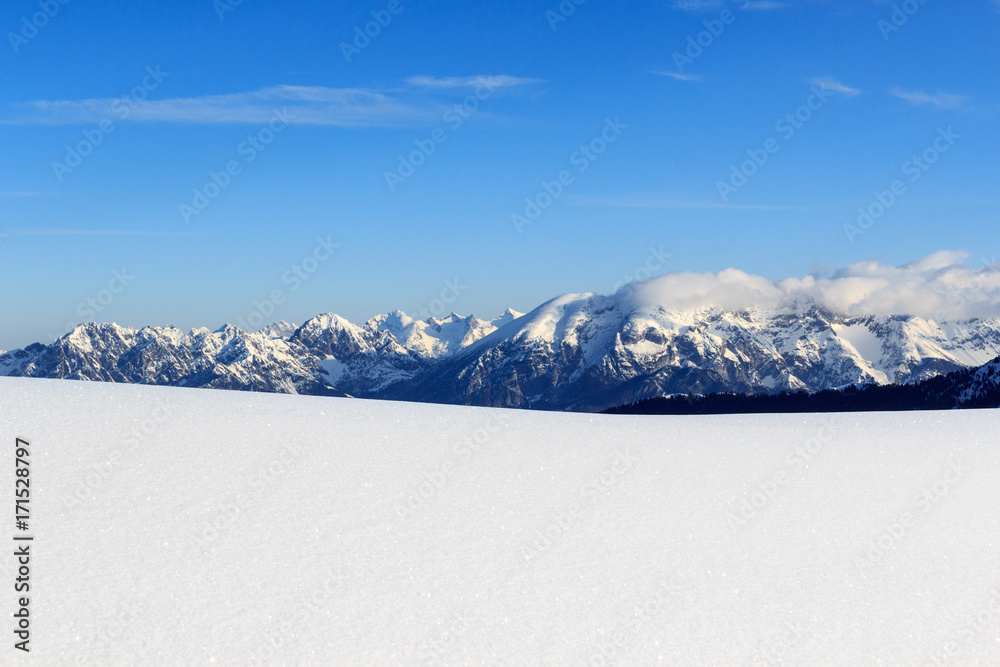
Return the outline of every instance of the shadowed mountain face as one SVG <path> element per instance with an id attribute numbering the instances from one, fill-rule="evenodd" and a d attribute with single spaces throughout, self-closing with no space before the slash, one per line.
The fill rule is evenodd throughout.
<path id="1" fill-rule="evenodd" d="M 336 315 L 320 315 L 297 327 L 281 322 L 251 334 L 227 324 L 214 333 L 202 328 L 185 333 L 173 327 L 133 329 L 110 325 L 83 324 L 49 345 L 38 344 L 0 355 L 0 375 L 75 379 L 325 395 L 338 395 L 502 407 L 594 411 L 659 396 L 720 392 L 775 393 L 784 390 L 816 391 L 858 383 L 891 384 L 913 383 L 960 369 L 980 366 L 1000 355 L 1000 319 L 980 319 L 941 323 L 908 316 L 843 316 L 809 304 L 778 310 L 755 309 L 732 312 L 713 307 L 681 311 L 659 306 L 635 306 L 627 297 L 580 294 L 561 296 L 524 315 L 509 310 L 493 321 L 460 316 L 416 321 L 397 311 L 357 326 Z"/>

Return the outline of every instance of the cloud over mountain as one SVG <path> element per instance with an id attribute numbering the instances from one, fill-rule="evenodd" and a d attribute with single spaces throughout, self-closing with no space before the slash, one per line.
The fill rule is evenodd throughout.
<path id="1" fill-rule="evenodd" d="M 856 315 L 873 314 L 877 315 L 904 314 L 939 320 L 995 316 L 1000 314 L 1000 265 L 993 261 L 981 262 L 976 267 L 965 264 L 970 254 L 960 251 L 940 251 L 924 258 L 899 266 L 888 266 L 876 261 L 857 262 L 826 276 L 811 275 L 780 280 L 773 280 L 734 269 L 711 273 L 682 272 L 669 274 L 624 287 L 623 294 L 640 304 L 658 304 L 668 308 L 687 309 L 713 305 L 729 310 L 737 310 L 751 307 L 770 308 L 792 307 L 797 303 L 811 301 L 835 312 Z"/>

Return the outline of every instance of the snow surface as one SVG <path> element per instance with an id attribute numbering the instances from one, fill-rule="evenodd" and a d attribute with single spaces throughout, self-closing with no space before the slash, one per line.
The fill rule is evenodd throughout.
<path id="1" fill-rule="evenodd" d="M 1000 664 L 1000 413 L 994 411 L 723 417 L 614 417 L 51 380 L 0 378 L 0 436 L 12 447 L 15 435 L 31 441 L 33 547 L 31 656 L 12 649 L 9 611 L 0 663 L 13 665 L 254 664 L 749 665 Z M 0 564 L 7 610 L 13 605 L 13 549 L 5 549 Z M 14 466 L 9 458 L 0 482 L 9 506 Z M 1 537 L 9 546 L 12 517 L 7 516 Z"/>

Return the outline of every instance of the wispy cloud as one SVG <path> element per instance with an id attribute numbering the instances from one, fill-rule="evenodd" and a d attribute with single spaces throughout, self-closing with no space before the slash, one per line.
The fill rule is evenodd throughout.
<path id="1" fill-rule="evenodd" d="M 822 77 L 813 79 L 809 82 L 825 90 L 849 96 L 854 96 L 861 94 L 861 90 L 847 86 L 832 77 Z"/>
<path id="2" fill-rule="evenodd" d="M 70 229 L 19 229 L 7 231 L 9 236 L 204 236 L 204 234 L 186 232 L 164 231 L 134 230 L 92 230 Z"/>
<path id="3" fill-rule="evenodd" d="M 960 95 L 944 93 L 928 94 L 921 91 L 905 91 L 897 87 L 889 90 L 890 94 L 896 97 L 904 100 L 916 106 L 930 105 L 942 109 L 953 109 L 961 107 L 968 101 L 968 97 Z"/>
<path id="4" fill-rule="evenodd" d="M 787 7 L 789 3 L 772 0 L 751 0 L 735 3 L 730 0 L 673 0 L 673 7 L 684 11 L 697 12 L 712 11 L 734 6 L 742 10 L 761 11 L 767 11 L 781 9 Z"/>
<path id="5" fill-rule="evenodd" d="M 360 89 L 339 89 L 282 85 L 244 93 L 138 101 L 127 104 L 120 98 L 106 98 L 75 100 L 34 101 L 19 105 L 22 114 L 0 121 L 7 124 L 48 124 L 53 125 L 95 123 L 105 119 L 139 122 L 210 124 L 230 123 L 263 124 L 273 119 L 277 110 L 286 110 L 290 123 L 350 127 L 392 124 L 399 121 L 419 118 L 427 112 L 412 104 L 375 91 Z"/>
<path id="6" fill-rule="evenodd" d="M 656 195 L 628 195 L 619 197 L 607 198 L 584 195 L 574 195 L 567 197 L 568 204 L 580 206 L 646 209 L 707 209 L 738 210 L 813 210 L 802 207 L 772 205 L 748 205 L 728 204 L 720 202 L 707 202 L 693 201 Z"/>
<path id="7" fill-rule="evenodd" d="M 203 124 L 264 124 L 270 122 L 279 110 L 290 124 L 335 126 L 348 128 L 396 125 L 439 117 L 441 103 L 428 93 L 476 85 L 486 80 L 495 86 L 508 88 L 533 83 L 539 80 L 503 75 L 474 77 L 413 77 L 402 89 L 339 88 L 281 85 L 248 92 L 155 100 L 140 100 L 117 98 L 97 98 L 77 100 L 40 100 L 14 105 L 14 113 L 0 118 L 0 124 L 41 125 L 89 124 L 108 119 L 115 121 Z"/>
<path id="8" fill-rule="evenodd" d="M 702 77 L 692 74 L 685 74 L 680 72 L 660 71 L 654 71 L 651 73 L 675 79 L 676 80 L 688 82 L 699 81 Z"/>
<path id="9" fill-rule="evenodd" d="M 721 0 L 673 0 L 673 7 L 680 10 L 696 12 L 701 11 L 706 11 L 714 9 L 722 4 Z"/>
<path id="10" fill-rule="evenodd" d="M 411 76 L 405 81 L 409 85 L 415 87 L 442 90 L 472 88 L 483 86 L 491 88 L 503 88 L 545 83 L 542 79 L 506 75 L 486 75 L 463 77 L 436 77 L 425 75 Z"/>

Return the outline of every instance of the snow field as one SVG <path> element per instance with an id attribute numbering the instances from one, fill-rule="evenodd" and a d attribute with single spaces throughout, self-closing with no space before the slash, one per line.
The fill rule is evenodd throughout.
<path id="1" fill-rule="evenodd" d="M 254 664 L 750 665 L 995 664 L 1000 661 L 1000 415 L 995 411 L 716 417 L 615 417 L 0 377 L 0 437 L 12 446 L 16 435 L 32 442 L 32 653 L 3 646 L 0 662 L 13 665 Z M 15 559 L 7 548 L 0 562 L 0 577 L 11 582 Z M 13 461 L 8 461 L 0 488 L 9 500 L 13 487 Z M 7 516 L 0 537 L 10 543 L 14 517 Z"/>

